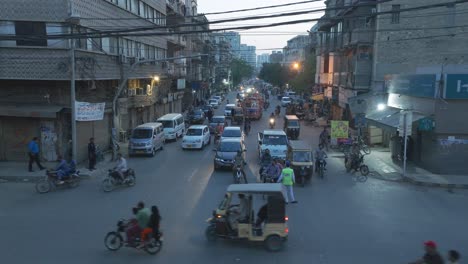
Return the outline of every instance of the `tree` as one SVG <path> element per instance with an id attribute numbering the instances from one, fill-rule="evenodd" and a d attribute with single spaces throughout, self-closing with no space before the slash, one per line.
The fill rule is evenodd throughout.
<path id="1" fill-rule="evenodd" d="M 289 79 L 289 74 L 290 76 L 289 70 L 287 67 L 283 67 L 281 64 L 277 63 L 264 63 L 260 72 L 258 76 L 261 79 L 273 85 L 280 87 L 284 86 L 288 81 Z"/>
<path id="2" fill-rule="evenodd" d="M 243 60 L 235 58 L 234 58 L 231 63 L 230 65 L 232 77 L 233 85 L 235 86 L 239 84 L 242 80 L 244 78 L 248 78 L 252 76 L 254 72 L 254 71 L 253 67 Z"/>
<path id="3" fill-rule="evenodd" d="M 307 92 L 315 83 L 316 63 L 315 56 L 312 55 L 314 54 L 309 54 L 304 62 L 304 65 L 301 65 L 303 69 L 299 69 L 300 72 L 291 80 L 289 81 L 290 85 L 295 92 L 300 94 L 303 93 Z"/>

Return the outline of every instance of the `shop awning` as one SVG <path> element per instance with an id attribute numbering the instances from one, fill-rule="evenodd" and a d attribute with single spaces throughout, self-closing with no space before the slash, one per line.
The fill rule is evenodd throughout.
<path id="1" fill-rule="evenodd" d="M 26 117 L 45 118 L 56 118 L 56 113 L 62 110 L 64 106 L 48 105 L 0 105 L 0 116 Z"/>
<path id="2" fill-rule="evenodd" d="M 366 118 L 370 124 L 380 127 L 385 126 L 386 128 L 397 129 L 399 125 L 400 121 L 400 109 L 392 108 L 387 108 L 381 111 L 374 111 L 366 115 Z M 412 118 L 412 122 L 418 121 L 419 120 L 425 117 L 424 115 L 414 112 L 413 111 Z"/>

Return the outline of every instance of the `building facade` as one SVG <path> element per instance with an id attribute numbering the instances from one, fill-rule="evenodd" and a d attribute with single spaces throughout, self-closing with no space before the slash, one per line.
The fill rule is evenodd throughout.
<path id="1" fill-rule="evenodd" d="M 463 26 L 468 23 L 468 18 L 460 12 L 468 7 L 467 3 L 451 4 L 449 0 L 394 0 L 378 4 L 376 12 L 395 11 L 390 14 L 378 15 L 376 19 L 376 28 L 377 34 L 375 39 L 372 81 L 372 91 L 379 100 L 383 98 L 387 105 L 387 109 L 381 113 L 375 110 L 375 100 L 367 110 L 368 120 L 381 135 L 397 129 L 402 110 L 411 113 L 408 118 L 408 133 L 411 137 L 409 144 L 409 159 L 434 172 L 447 174 L 458 173 L 464 174 L 468 173 L 466 162 L 468 155 L 468 123 L 463 121 L 463 113 L 468 112 L 468 49 L 466 45 L 468 37 Z M 447 2 L 445 6 L 433 8 L 429 5 Z M 406 9 L 420 6 L 419 10 L 404 11 Z"/>
<path id="2" fill-rule="evenodd" d="M 283 57 L 284 59 L 283 53 L 280 51 L 272 51 L 272 52 L 269 57 L 270 64 L 271 63 L 282 63 L 283 61 Z"/>
<path id="3" fill-rule="evenodd" d="M 155 36 L 127 37 L 100 37 L 97 33 L 114 28 L 165 26 L 167 2 L 163 0 L 121 0 L 97 1 L 87 0 L 47 1 L 38 6 L 36 1 L 24 0 L 19 1 L 3 0 L 0 12 L 0 34 L 11 36 L 0 41 L 0 160 L 23 160 L 27 159 L 26 144 L 34 136 L 40 137 L 43 160 L 55 160 L 58 155 L 70 154 L 71 126 L 71 110 L 70 93 L 72 70 L 75 65 L 76 102 L 105 103 L 105 111 L 103 120 L 83 122 L 77 122 L 77 146 L 78 160 L 84 160 L 87 155 L 86 145 L 90 137 L 94 137 L 103 150 L 109 145 L 112 127 L 118 128 L 115 134 L 124 136 L 127 130 L 139 124 L 153 120 L 163 113 L 171 111 L 180 111 L 180 94 L 171 90 L 171 83 L 166 81 L 156 82 L 154 76 L 164 76 L 167 70 L 167 65 L 164 61 L 167 55 L 168 41 L 166 37 Z M 125 80 L 125 88 L 119 97 L 116 108 L 117 120 L 113 118 L 112 103 L 116 89 Z M 75 40 L 48 38 L 55 34 L 82 34 L 83 37 Z M 75 57 L 70 56 L 72 44 L 75 48 Z"/>
<path id="4" fill-rule="evenodd" d="M 241 49 L 240 58 L 241 59 L 245 61 L 254 69 L 256 68 L 256 47 L 254 46 L 250 46 L 245 44 L 241 44 L 240 49 Z"/>
<path id="5" fill-rule="evenodd" d="M 266 53 L 262 54 L 261 54 L 257 56 L 257 69 L 261 69 L 263 64 L 265 63 L 269 63 L 270 61 L 270 54 Z"/>
<path id="6" fill-rule="evenodd" d="M 283 61 L 284 64 L 301 63 L 305 61 L 306 55 L 309 51 L 309 47 L 311 43 L 311 39 L 310 36 L 306 35 L 299 35 L 287 41 L 287 46 L 283 47 L 283 52 L 284 56 Z"/>

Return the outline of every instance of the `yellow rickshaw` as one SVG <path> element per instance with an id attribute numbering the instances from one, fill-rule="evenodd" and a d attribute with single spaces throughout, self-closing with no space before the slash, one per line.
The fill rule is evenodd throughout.
<path id="1" fill-rule="evenodd" d="M 287 158 L 291 163 L 291 167 L 294 171 L 296 182 L 297 183 L 304 187 L 306 182 L 310 181 L 313 174 L 314 161 L 313 160 L 312 147 L 307 142 L 298 140 L 290 140 L 288 145 L 288 149 Z"/>

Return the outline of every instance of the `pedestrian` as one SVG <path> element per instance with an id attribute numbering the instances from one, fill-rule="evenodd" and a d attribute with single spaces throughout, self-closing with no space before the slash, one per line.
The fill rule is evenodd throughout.
<path id="1" fill-rule="evenodd" d="M 425 252 L 424 256 L 420 259 L 413 262 L 410 262 L 410 264 L 444 264 L 444 260 L 438 252 L 436 243 L 433 241 L 426 241 L 425 243 L 424 241 Z"/>
<path id="2" fill-rule="evenodd" d="M 449 250 L 448 254 L 448 258 L 449 264 L 459 264 L 460 254 L 455 250 Z"/>
<path id="3" fill-rule="evenodd" d="M 90 171 L 95 170 L 96 160 L 96 147 L 94 143 L 94 139 L 92 136 L 89 140 L 88 147 L 88 153 L 89 163 L 89 167 L 88 167 Z"/>
<path id="4" fill-rule="evenodd" d="M 39 138 L 35 137 L 29 142 L 28 146 L 29 164 L 28 166 L 29 172 L 33 172 L 32 167 L 33 162 L 37 162 L 36 163 L 40 170 L 44 170 L 45 169 L 41 164 L 39 158 L 39 150 L 38 139 Z"/>
<path id="5" fill-rule="evenodd" d="M 293 189 L 293 184 L 295 183 L 295 179 L 294 172 L 290 167 L 290 162 L 286 160 L 285 166 L 287 166 L 283 169 L 281 174 L 277 182 L 281 182 L 284 186 L 286 189 L 287 194 L 286 197 L 286 203 L 287 205 L 290 199 L 292 203 L 297 203 L 294 196 Z"/>

